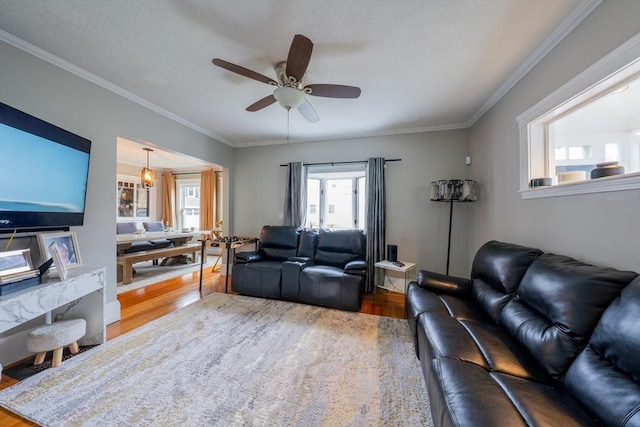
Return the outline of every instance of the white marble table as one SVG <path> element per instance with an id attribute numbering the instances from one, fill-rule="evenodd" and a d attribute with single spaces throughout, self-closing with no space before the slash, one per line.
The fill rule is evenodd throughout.
<path id="1" fill-rule="evenodd" d="M 374 265 L 376 268 L 385 270 L 385 283 L 377 285 L 378 287 L 392 291 L 400 291 L 406 294 L 409 281 L 415 279 L 416 270 L 417 268 L 415 263 L 403 262 L 404 266 L 397 266 L 390 261 L 384 260 L 375 263 Z M 393 281 L 393 279 L 388 271 L 401 273 L 402 277 L 402 287 L 398 288 Z"/>
<path id="2" fill-rule="evenodd" d="M 25 345 L 20 344 L 28 331 L 21 330 L 20 326 L 49 312 L 53 321 L 72 318 L 84 318 L 87 322 L 87 333 L 78 343 L 82 345 L 91 345 L 104 343 L 106 339 L 106 329 L 104 312 L 105 308 L 105 298 L 104 289 L 106 268 L 81 267 L 70 269 L 68 278 L 63 282 L 56 277 L 44 278 L 41 284 L 6 295 L 0 296 L 0 363 L 8 364 L 28 356 Z"/>

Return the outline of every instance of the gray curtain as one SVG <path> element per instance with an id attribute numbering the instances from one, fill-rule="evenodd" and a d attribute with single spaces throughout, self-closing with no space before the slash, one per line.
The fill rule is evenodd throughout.
<path id="1" fill-rule="evenodd" d="M 374 267 L 374 263 L 385 259 L 385 234 L 386 230 L 385 213 L 386 204 L 385 199 L 385 187 L 384 166 L 385 162 L 384 158 L 369 158 L 366 172 L 367 186 L 366 235 L 368 269 L 367 282 L 365 292 L 373 292 L 375 288 L 375 283 L 381 283 L 384 272 Z"/>
<path id="2" fill-rule="evenodd" d="M 301 162 L 289 162 L 287 168 L 287 172 L 285 193 L 284 210 L 283 225 L 286 225 L 299 227 L 304 226 L 306 219 L 306 189 L 307 173 L 306 169 Z"/>

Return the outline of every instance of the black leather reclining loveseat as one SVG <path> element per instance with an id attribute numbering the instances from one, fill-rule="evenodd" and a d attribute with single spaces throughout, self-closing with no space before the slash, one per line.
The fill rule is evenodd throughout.
<path id="1" fill-rule="evenodd" d="M 406 297 L 407 316 L 428 391 L 433 419 L 436 426 L 583 426 L 596 425 L 619 426 L 640 426 L 640 278 L 636 273 L 588 265 L 565 256 L 543 253 L 536 249 L 493 241 L 481 247 L 475 256 L 470 280 L 424 271 L 419 271 L 418 280 L 409 285 Z"/>
<path id="2" fill-rule="evenodd" d="M 365 237 L 361 230 L 302 230 L 286 226 L 264 226 L 261 232 L 259 246 L 257 252 L 241 252 L 236 254 L 232 274 L 232 290 L 245 295 L 287 300 L 346 310 L 357 311 L 361 308 L 367 264 L 365 260 L 366 256 Z"/>

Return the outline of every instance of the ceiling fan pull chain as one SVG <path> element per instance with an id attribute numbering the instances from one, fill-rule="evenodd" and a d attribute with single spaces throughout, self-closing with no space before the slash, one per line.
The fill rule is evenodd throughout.
<path id="1" fill-rule="evenodd" d="M 290 122 L 290 112 L 291 108 L 289 106 L 287 109 L 287 143 L 289 140 Z"/>

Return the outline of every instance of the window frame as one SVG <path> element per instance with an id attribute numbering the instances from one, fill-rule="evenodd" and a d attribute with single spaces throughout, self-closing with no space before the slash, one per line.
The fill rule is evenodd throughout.
<path id="1" fill-rule="evenodd" d="M 184 210 L 189 208 L 183 207 L 183 188 L 188 187 L 199 187 L 198 194 L 200 193 L 200 189 L 201 183 L 200 178 L 182 178 L 176 179 L 175 186 L 176 184 L 176 217 L 178 229 L 186 227 L 184 223 Z M 199 228 L 199 226 L 195 228 Z"/>
<path id="2" fill-rule="evenodd" d="M 528 199 L 635 189 L 640 189 L 640 172 L 630 173 L 614 176 L 544 187 L 529 188 L 530 171 L 534 169 L 538 171 L 547 169 L 546 159 L 550 148 L 547 144 L 546 128 L 541 119 L 553 113 L 562 113 L 584 101 L 581 97 L 587 97 L 586 92 L 596 88 L 600 91 L 605 90 L 608 78 L 622 69 L 631 65 L 633 69 L 640 67 L 640 59 L 637 54 L 640 49 L 640 34 L 637 34 L 626 42 L 516 118 L 519 127 L 520 169 L 520 184 L 519 189 L 522 199 Z M 630 69 L 631 74 L 637 72 Z M 547 173 L 539 176 L 549 176 Z M 609 83 L 613 86 L 618 83 Z"/>
<path id="3" fill-rule="evenodd" d="M 366 218 L 359 218 L 359 214 L 358 203 L 361 198 L 366 198 L 366 182 L 365 185 L 365 194 L 360 194 L 358 186 L 359 180 L 366 180 L 366 173 L 365 168 L 352 165 L 347 166 L 341 165 L 343 167 L 333 166 L 329 168 L 323 167 L 308 167 L 307 183 L 311 180 L 315 180 L 319 182 L 319 202 L 317 207 L 319 219 L 319 227 L 323 228 L 326 227 L 326 216 L 328 208 L 325 197 L 327 181 L 348 179 L 352 180 L 352 189 L 351 204 L 352 218 L 354 222 L 349 229 L 356 229 L 363 230 L 366 223 Z M 307 211 L 307 222 L 310 213 Z M 309 187 L 307 184 L 307 192 Z"/>

